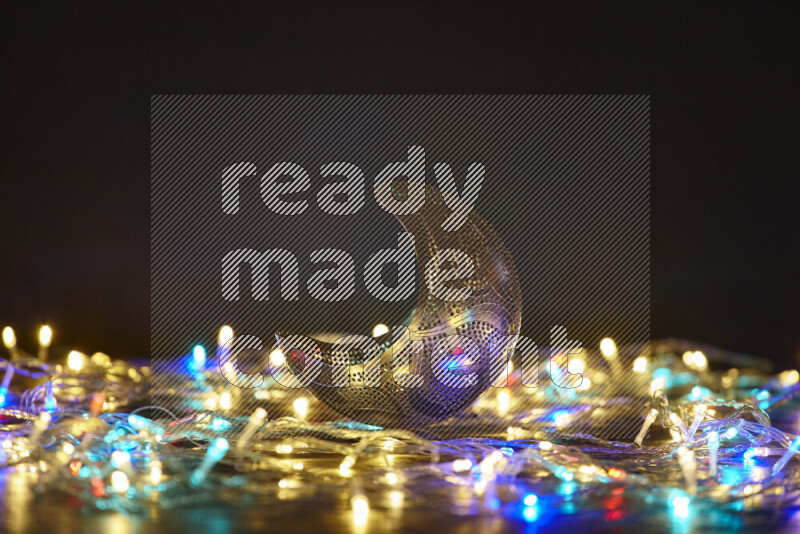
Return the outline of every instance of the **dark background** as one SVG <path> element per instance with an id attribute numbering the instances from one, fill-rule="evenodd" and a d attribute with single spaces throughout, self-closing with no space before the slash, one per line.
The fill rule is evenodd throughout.
<path id="1" fill-rule="evenodd" d="M 798 245 L 800 106 L 798 16 L 793 3 L 727 2 L 554 3 L 486 8 L 455 3 L 432 6 L 417 4 L 372 7 L 372 3 L 268 5 L 260 2 L 117 4 L 105 2 L 72 4 L 6 3 L 2 9 L 0 204 L 0 323 L 15 325 L 22 344 L 33 346 L 36 327 L 45 320 L 55 328 L 58 344 L 124 356 L 144 356 L 149 352 L 149 101 L 152 94 L 387 93 L 651 94 L 652 211 L 652 337 L 679 336 L 769 357 L 780 367 L 796 366 L 800 357 Z"/>

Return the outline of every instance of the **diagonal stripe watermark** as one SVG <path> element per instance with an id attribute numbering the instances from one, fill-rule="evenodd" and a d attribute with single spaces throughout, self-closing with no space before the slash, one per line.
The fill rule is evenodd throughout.
<path id="1" fill-rule="evenodd" d="M 632 361 L 646 353 L 650 326 L 649 97 L 630 95 L 527 96 L 153 96 L 151 103 L 151 337 L 153 402 L 181 415 L 207 410 L 227 416 L 245 416 L 264 406 L 272 419 L 287 414 L 321 421 L 349 419 L 379 426 L 428 427 L 444 438 L 467 433 L 494 434 L 519 424 L 532 429 L 586 431 L 611 439 L 627 439 L 638 429 L 641 402 L 629 402 L 650 392 L 633 370 Z M 604 356 L 597 347 L 605 336 L 615 339 L 614 353 Z M 234 337 L 217 342 L 221 326 L 231 325 Z M 385 334 L 372 338 L 374 325 L 386 324 Z M 466 418 L 475 409 L 497 417 Z M 506 377 L 507 355 L 516 370 Z M 439 423 L 457 413 L 460 423 Z"/>

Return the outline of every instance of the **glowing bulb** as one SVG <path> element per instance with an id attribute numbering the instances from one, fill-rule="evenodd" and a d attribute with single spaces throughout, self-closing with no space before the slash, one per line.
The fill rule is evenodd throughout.
<path id="1" fill-rule="evenodd" d="M 7 349 L 13 349 L 16 345 L 16 339 L 14 331 L 9 325 L 3 329 L 2 334 L 3 341 L 4 345 Z"/>
<path id="2" fill-rule="evenodd" d="M 581 383 L 575 388 L 580 391 L 584 391 L 589 389 L 591 385 L 591 381 L 586 377 L 582 377 Z"/>
<path id="3" fill-rule="evenodd" d="M 692 366 L 694 362 L 694 352 L 690 351 L 687 351 L 683 353 L 682 358 L 683 362 L 688 366 Z"/>
<path id="4" fill-rule="evenodd" d="M 538 514 L 538 509 L 535 507 L 525 507 L 522 512 L 524 520 L 529 523 L 536 521 Z"/>
<path id="5" fill-rule="evenodd" d="M 652 408 L 646 417 L 642 427 L 641 428 L 634 441 L 637 446 L 641 446 L 644 439 L 646 435 L 653 423 L 656 419 L 658 415 L 658 411 Z"/>
<path id="6" fill-rule="evenodd" d="M 703 404 L 700 404 L 694 407 L 694 418 L 691 427 L 689 428 L 688 437 L 692 441 L 694 437 L 699 427 L 699 426 L 703 421 L 707 412 L 707 406 Z"/>
<path id="7" fill-rule="evenodd" d="M 560 428 L 566 426 L 570 421 L 570 416 L 568 412 L 564 411 L 560 411 L 555 414 L 554 420 L 557 427 Z"/>
<path id="8" fill-rule="evenodd" d="M 738 431 L 736 427 L 730 427 L 725 433 L 724 437 L 727 439 L 732 439 L 736 437 L 738 433 Z"/>
<path id="9" fill-rule="evenodd" d="M 689 516 L 689 507 L 690 501 L 689 497 L 685 496 L 680 496 L 672 499 L 671 503 L 672 505 L 672 512 L 674 516 L 684 519 Z"/>
<path id="10" fill-rule="evenodd" d="M 100 367 L 107 367 L 111 365 L 111 358 L 107 355 L 101 352 L 97 352 L 92 355 L 91 360 L 92 363 Z"/>
<path id="11" fill-rule="evenodd" d="M 225 392 L 220 395 L 219 400 L 219 405 L 221 409 L 226 410 L 230 409 L 232 405 L 231 396 L 229 392 Z"/>
<path id="12" fill-rule="evenodd" d="M 289 444 L 281 444 L 276 447 L 276 451 L 280 454 L 291 454 L 293 450 L 293 447 Z"/>
<path id="13" fill-rule="evenodd" d="M 77 351 L 71 351 L 68 355 L 68 359 L 67 363 L 68 367 L 74 371 L 80 371 L 83 367 L 84 361 L 83 363 L 84 358 L 83 354 Z"/>
<path id="14" fill-rule="evenodd" d="M 689 510 L 688 506 L 684 507 L 675 507 L 673 510 L 673 515 L 680 518 L 685 519 L 689 514 Z"/>
<path id="15" fill-rule="evenodd" d="M 150 463 L 150 471 L 149 476 L 150 480 L 153 485 L 158 485 L 161 481 L 163 473 L 161 462 L 156 460 Z"/>
<path id="16" fill-rule="evenodd" d="M 572 374 L 581 374 L 585 369 L 585 363 L 582 359 L 578 358 L 573 358 L 569 360 L 568 367 L 568 372 Z"/>
<path id="17" fill-rule="evenodd" d="M 497 410 L 499 415 L 503 416 L 508 414 L 510 407 L 510 403 L 511 395 L 509 390 L 504 389 L 497 393 Z"/>
<path id="18" fill-rule="evenodd" d="M 209 410 L 215 410 L 217 406 L 217 402 L 216 398 L 212 395 L 205 399 L 204 404 L 205 408 Z"/>
<path id="19" fill-rule="evenodd" d="M 379 324 L 375 325 L 372 331 L 372 337 L 377 338 L 382 336 L 389 332 L 389 328 L 387 325 L 379 323 Z"/>
<path id="20" fill-rule="evenodd" d="M 293 407 L 298 418 L 303 420 L 308 416 L 309 401 L 304 397 L 300 397 L 293 402 Z"/>
<path id="21" fill-rule="evenodd" d="M 651 392 L 655 392 L 661 390 L 663 390 L 665 386 L 665 382 L 664 378 L 660 377 L 655 379 L 651 382 L 651 387 L 650 385 Z"/>
<path id="22" fill-rule="evenodd" d="M 675 507 L 688 507 L 690 502 L 690 501 L 689 497 L 683 496 L 679 496 L 681 497 L 675 497 L 672 501 L 672 505 Z"/>
<path id="23" fill-rule="evenodd" d="M 760 457 L 765 457 L 769 456 L 770 452 L 770 449 L 766 447 L 756 447 L 753 451 L 755 456 Z"/>
<path id="24" fill-rule="evenodd" d="M 339 468 L 341 476 L 345 477 L 349 477 L 352 473 L 351 468 L 356 462 L 356 458 L 352 455 L 349 455 L 344 458 Z"/>
<path id="25" fill-rule="evenodd" d="M 53 384 L 52 380 L 45 383 L 45 410 L 51 412 L 56 409 L 56 400 L 54 394 L 53 388 Z"/>
<path id="26" fill-rule="evenodd" d="M 222 366 L 223 376 L 230 377 L 236 376 L 237 370 L 232 361 L 226 361 Z"/>
<path id="27" fill-rule="evenodd" d="M 129 464 L 130 462 L 130 454 L 123 451 L 118 450 L 113 452 L 111 456 L 112 462 L 116 467 L 121 468 Z"/>
<path id="28" fill-rule="evenodd" d="M 687 428 L 680 417 L 674 412 L 669 414 L 668 418 L 672 424 L 678 430 L 680 435 L 677 441 L 678 441 L 687 437 L 689 433 Z"/>
<path id="29" fill-rule="evenodd" d="M 369 504 L 365 496 L 357 496 L 352 498 L 351 502 L 353 513 L 353 520 L 356 525 L 362 526 L 366 523 L 369 512 Z"/>
<path id="30" fill-rule="evenodd" d="M 68 442 L 63 445 L 62 449 L 67 455 L 71 455 L 75 452 L 75 448 L 74 447 L 71 443 Z"/>
<path id="31" fill-rule="evenodd" d="M 394 491 L 389 492 L 389 496 L 390 504 L 392 508 L 399 508 L 402 506 L 404 499 L 404 495 L 402 491 L 396 490 L 392 490 Z"/>
<path id="32" fill-rule="evenodd" d="M 277 367 L 284 365 L 286 361 L 284 353 L 280 349 L 276 349 L 271 352 L 269 356 L 271 364 Z"/>
<path id="33" fill-rule="evenodd" d="M 220 328 L 218 336 L 218 345 L 223 346 L 231 340 L 234 336 L 234 332 L 231 326 L 225 325 Z"/>
<path id="34" fill-rule="evenodd" d="M 644 357 L 637 357 L 633 363 L 633 371 L 636 373 L 642 373 L 646 372 L 647 368 L 647 359 Z"/>
<path id="35" fill-rule="evenodd" d="M 531 493 L 526 495 L 523 500 L 523 504 L 526 506 L 533 506 L 538 502 L 538 498 L 537 495 Z"/>
<path id="36" fill-rule="evenodd" d="M 122 493 L 127 492 L 130 486 L 130 482 L 127 474 L 122 471 L 118 470 L 111 473 L 111 482 L 113 487 L 117 492 Z"/>
<path id="37" fill-rule="evenodd" d="M 600 350 L 603 355 L 608 358 L 615 356 L 617 352 L 617 348 L 615 342 L 610 338 L 603 338 L 600 343 Z"/>
<path id="38" fill-rule="evenodd" d="M 625 477 L 625 472 L 622 470 L 617 468 L 609 468 L 608 473 L 609 477 L 615 480 L 619 480 Z"/>
<path id="39" fill-rule="evenodd" d="M 388 484 L 393 485 L 397 484 L 398 480 L 399 480 L 397 475 L 395 473 L 391 472 L 387 473 L 385 477 Z"/>
<path id="40" fill-rule="evenodd" d="M 43 325 L 39 331 L 39 344 L 44 347 L 49 347 L 51 343 L 52 339 L 52 330 L 49 326 Z"/>
<path id="41" fill-rule="evenodd" d="M 206 358 L 206 352 L 204 347 L 200 345 L 196 345 L 193 349 L 193 362 L 197 370 L 201 369 L 205 366 Z"/>
<path id="42" fill-rule="evenodd" d="M 779 378 L 783 386 L 786 387 L 796 384 L 800 381 L 800 373 L 796 370 L 788 370 L 780 373 Z"/>
<path id="43" fill-rule="evenodd" d="M 705 369 L 707 366 L 707 359 L 702 351 L 695 351 L 693 357 L 693 362 L 695 366 L 699 369 Z"/>
<path id="44" fill-rule="evenodd" d="M 471 460 L 464 458 L 454 460 L 453 465 L 453 472 L 457 473 L 460 472 L 466 472 L 471 470 L 473 464 Z"/>

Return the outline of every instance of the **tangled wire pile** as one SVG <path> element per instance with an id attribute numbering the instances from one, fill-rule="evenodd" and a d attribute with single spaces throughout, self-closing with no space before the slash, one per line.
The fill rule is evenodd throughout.
<path id="1" fill-rule="evenodd" d="M 650 394 L 639 398 L 643 423 L 633 442 L 608 441 L 585 432 L 571 432 L 571 424 L 580 415 L 584 422 L 595 416 L 586 406 L 607 406 L 613 400 L 601 395 L 581 394 L 580 403 L 553 404 L 539 414 L 514 403 L 523 395 L 514 384 L 482 398 L 469 411 L 442 424 L 453 429 L 474 420 L 491 421 L 503 431 L 489 435 L 437 441 L 423 431 L 382 429 L 343 420 L 312 422 L 304 420 L 308 401 L 295 404 L 296 415 L 269 419 L 267 409 L 259 408 L 245 418 L 226 415 L 226 393 L 218 394 L 209 372 L 195 369 L 179 388 L 189 407 L 199 399 L 214 398 L 214 402 L 182 419 L 154 406 L 132 409 L 149 399 L 149 369 L 114 360 L 99 352 L 91 357 L 72 351 L 63 364 L 27 356 L 13 345 L 10 358 L 0 364 L 4 376 L 0 414 L 0 465 L 30 472 L 29 483 L 40 492 L 65 491 L 93 507 L 136 513 L 157 506 L 166 508 L 222 501 L 236 506 L 330 498 L 347 492 L 355 524 L 364 523 L 371 508 L 431 507 L 461 514 L 512 513 L 532 521 L 546 509 L 570 506 L 589 507 L 621 495 L 648 503 L 659 499 L 681 517 L 692 507 L 729 507 L 734 510 L 779 510 L 800 503 L 800 462 L 792 461 L 800 448 L 800 438 L 771 427 L 769 412 L 792 399 L 800 390 L 798 371 L 786 371 L 774 376 L 735 369 L 711 372 L 703 352 L 675 350 L 676 343 L 663 344 L 632 364 Z M 14 394 L 25 381 L 30 387 Z"/>

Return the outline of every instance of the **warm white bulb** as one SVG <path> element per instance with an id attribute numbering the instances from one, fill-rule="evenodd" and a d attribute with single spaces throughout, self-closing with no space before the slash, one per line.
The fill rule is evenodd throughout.
<path id="1" fill-rule="evenodd" d="M 270 362 L 273 366 L 279 367 L 284 365 L 286 360 L 283 351 L 280 349 L 276 349 L 271 352 L 269 356 Z"/>
<path id="2" fill-rule="evenodd" d="M 558 428 L 560 428 L 566 425 L 570 422 L 570 418 L 569 414 L 565 413 L 560 414 L 556 415 L 555 419 L 555 423 Z"/>
<path id="3" fill-rule="evenodd" d="M 661 390 L 663 390 L 666 384 L 664 378 L 660 377 L 658 377 L 651 382 L 651 392 L 655 392 Z"/>
<path id="4" fill-rule="evenodd" d="M 511 396 L 509 389 L 504 389 L 499 391 L 497 395 L 497 410 L 499 415 L 503 416 L 508 414 L 510 408 Z"/>
<path id="5" fill-rule="evenodd" d="M 800 381 L 800 373 L 796 370 L 789 370 L 781 373 L 779 376 L 781 383 L 784 387 L 787 387 L 796 384 Z"/>
<path id="6" fill-rule="evenodd" d="M 607 337 L 601 340 L 600 345 L 600 350 L 603 355 L 608 358 L 615 356 L 617 352 L 617 348 L 615 343 L 613 339 Z"/>
<path id="7" fill-rule="evenodd" d="M 39 331 L 39 341 L 40 345 L 44 347 L 48 347 L 51 343 L 52 339 L 52 329 L 47 325 L 43 325 Z"/>
<path id="8" fill-rule="evenodd" d="M 106 354 L 101 352 L 97 352 L 92 355 L 91 360 L 92 363 L 100 367 L 106 367 L 110 366 L 112 362 L 110 357 Z"/>
<path id="9" fill-rule="evenodd" d="M 402 491 L 396 490 L 392 490 L 394 491 L 389 492 L 389 496 L 390 504 L 392 508 L 398 508 L 402 507 L 404 499 L 404 495 Z"/>
<path id="10" fill-rule="evenodd" d="M 162 478 L 163 472 L 162 466 L 160 461 L 153 461 L 150 466 L 150 470 L 149 477 L 152 484 L 157 485 L 161 482 Z"/>
<path id="11" fill-rule="evenodd" d="M 293 407 L 298 418 L 301 419 L 305 419 L 308 414 L 309 401 L 304 397 L 296 399 L 293 403 Z"/>
<path id="12" fill-rule="evenodd" d="M 702 351 L 695 351 L 693 355 L 693 362 L 695 366 L 699 369 L 705 369 L 707 366 L 707 359 Z"/>
<path id="13" fill-rule="evenodd" d="M 389 332 L 389 326 L 380 323 L 375 325 L 372 331 L 372 337 L 375 338 L 380 337 L 384 335 Z"/>
<path id="14" fill-rule="evenodd" d="M 128 476 L 122 471 L 116 470 L 111 475 L 111 482 L 113 487 L 116 491 L 120 493 L 126 493 L 130 486 L 130 482 Z"/>
<path id="15" fill-rule="evenodd" d="M 75 371 L 79 371 L 83 368 L 84 360 L 83 354 L 77 351 L 71 351 L 68 355 L 67 365 L 71 369 Z"/>
<path id="16" fill-rule="evenodd" d="M 9 325 L 2 330 L 2 335 L 4 346 L 8 349 L 14 348 L 16 345 L 16 339 L 14 331 Z"/>
<path id="17" fill-rule="evenodd" d="M 225 325 L 220 328 L 218 339 L 218 345 L 222 346 L 229 342 L 234 336 L 234 332 L 231 326 Z"/>
<path id="18" fill-rule="evenodd" d="M 635 359 L 633 363 L 633 371 L 636 373 L 644 373 L 647 369 L 647 359 L 640 356 Z"/>
<path id="19" fill-rule="evenodd" d="M 353 520 L 356 525 L 365 525 L 369 512 L 369 504 L 366 497 L 358 496 L 353 498 L 351 502 L 353 511 Z"/>
<path id="20" fill-rule="evenodd" d="M 570 374 L 581 374 L 585 369 L 585 363 L 582 359 L 578 358 L 570 358 L 569 362 L 567 367 Z"/>

